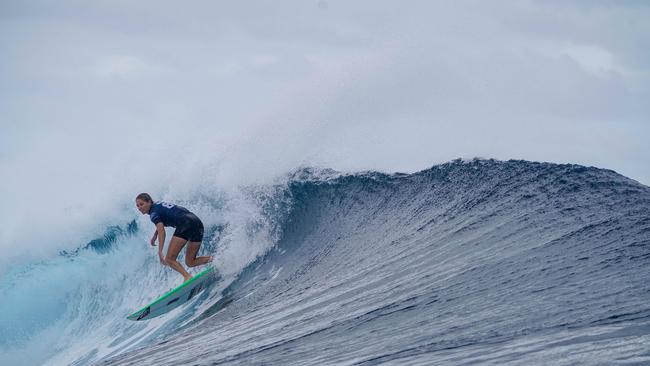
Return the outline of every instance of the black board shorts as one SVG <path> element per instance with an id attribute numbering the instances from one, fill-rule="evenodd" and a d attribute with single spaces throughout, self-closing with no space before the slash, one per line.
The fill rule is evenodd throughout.
<path id="1" fill-rule="evenodd" d="M 184 215 L 177 226 L 173 235 L 182 238 L 191 242 L 197 242 L 201 243 L 203 239 L 204 229 L 203 223 L 201 221 L 197 216 L 192 213 L 189 213 Z"/>

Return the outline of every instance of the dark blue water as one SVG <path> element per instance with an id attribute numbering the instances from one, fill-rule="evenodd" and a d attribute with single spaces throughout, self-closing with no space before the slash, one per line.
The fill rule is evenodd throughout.
<path id="1" fill-rule="evenodd" d="M 263 364 L 267 365 L 376 364 L 588 365 L 613 364 L 650 364 L 650 188 L 611 171 L 580 166 L 510 161 L 477 160 L 469 162 L 455 161 L 413 174 L 362 173 L 347 175 L 302 170 L 293 175 L 287 186 L 260 202 L 267 219 L 274 222 L 275 244 L 267 253 L 191 307 L 169 316 L 186 319 L 161 321 L 146 334 L 115 321 L 115 337 L 105 341 L 120 345 L 108 353 L 88 344 L 77 364 L 126 365 L 178 365 Z"/>

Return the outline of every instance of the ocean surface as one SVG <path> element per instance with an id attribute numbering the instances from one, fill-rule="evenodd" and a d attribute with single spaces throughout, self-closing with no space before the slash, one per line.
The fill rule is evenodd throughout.
<path id="1" fill-rule="evenodd" d="M 0 350 L 3 365 L 547 365 L 650 365 L 650 188 L 609 170 L 581 166 L 519 161 L 457 160 L 412 174 L 365 172 L 342 174 L 329 170 L 301 168 L 273 185 L 242 188 L 239 200 L 227 195 L 204 195 L 194 201 L 181 202 L 185 207 L 227 211 L 246 205 L 254 215 L 224 216 L 218 224 L 209 225 L 201 253 L 215 253 L 219 259 L 214 263 L 224 278 L 187 304 L 163 316 L 144 322 L 127 321 L 125 316 L 180 282 L 180 276 L 161 266 L 147 242 L 154 228 L 136 213 L 96 234 L 96 238 L 46 261 L 12 266 L 0 279 Z M 244 258 L 240 267 L 232 266 L 231 258 Z"/>

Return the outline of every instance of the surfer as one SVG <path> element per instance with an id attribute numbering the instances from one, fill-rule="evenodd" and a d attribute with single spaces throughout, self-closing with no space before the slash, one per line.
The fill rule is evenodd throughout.
<path id="1" fill-rule="evenodd" d="M 158 253 L 160 261 L 163 265 L 168 265 L 182 275 L 185 281 L 193 278 L 176 259 L 183 247 L 187 244 L 185 258 L 185 262 L 188 267 L 193 267 L 203 265 L 212 261 L 213 256 L 203 256 L 197 257 L 203 237 L 204 229 L 202 222 L 196 215 L 185 208 L 174 204 L 160 201 L 154 203 L 151 197 L 148 193 L 141 193 L 136 198 L 136 206 L 142 214 L 149 214 L 152 222 L 156 225 L 156 229 L 150 241 L 150 245 L 154 246 L 157 238 L 159 243 L 158 249 Z M 164 227 L 174 227 L 175 231 L 170 241 L 166 256 L 163 256 L 163 252 L 165 240 L 165 232 Z"/>

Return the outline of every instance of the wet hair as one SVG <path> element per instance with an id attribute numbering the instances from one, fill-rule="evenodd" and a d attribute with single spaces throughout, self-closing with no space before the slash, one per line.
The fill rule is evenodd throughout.
<path id="1" fill-rule="evenodd" d="M 152 198 L 151 197 L 148 193 L 140 193 L 136 198 L 136 200 L 140 199 L 146 202 L 153 202 Z"/>

